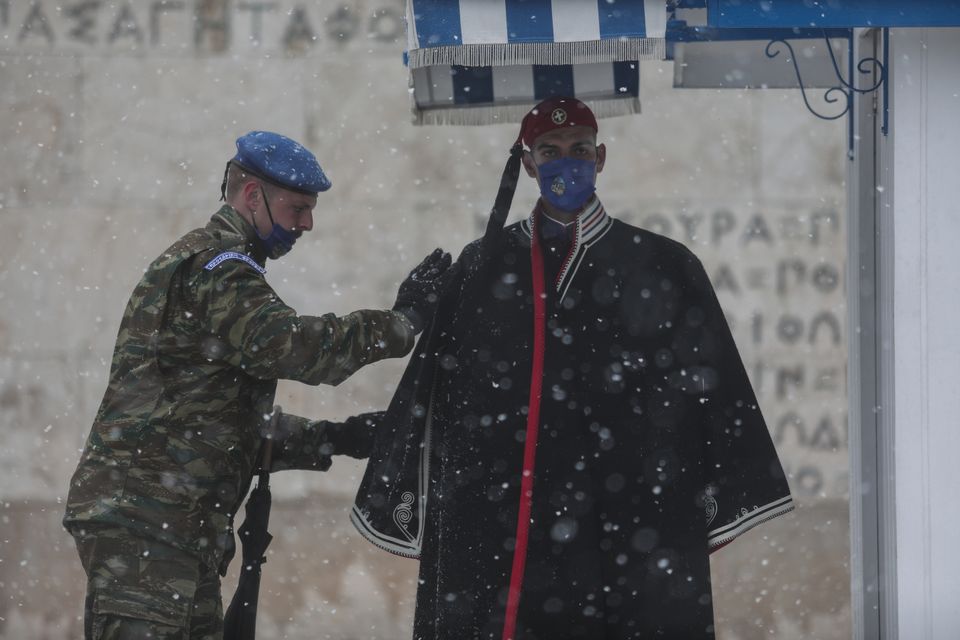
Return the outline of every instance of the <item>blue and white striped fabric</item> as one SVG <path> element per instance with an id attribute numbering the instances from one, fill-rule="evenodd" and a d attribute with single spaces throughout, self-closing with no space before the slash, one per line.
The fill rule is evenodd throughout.
<path id="1" fill-rule="evenodd" d="M 519 121 L 536 102 L 554 95 L 573 96 L 589 104 L 599 118 L 639 112 L 639 59 L 663 59 L 666 18 L 666 0 L 407 0 L 408 64 L 410 68 L 415 122 L 422 124 L 484 124 Z"/>
<path id="2" fill-rule="evenodd" d="M 625 61 L 570 65 L 524 65 L 493 67 L 471 67 L 455 65 L 436 65 L 411 70 L 415 119 L 418 124 L 449 124 L 478 125 L 520 121 L 533 105 L 542 100 L 555 95 L 576 97 L 589 105 L 598 118 L 639 112 L 639 62 Z"/>
<path id="3" fill-rule="evenodd" d="M 666 0 L 407 0 L 408 63 L 411 69 L 442 64 L 470 66 L 508 66 L 526 64 L 572 64 L 664 58 L 666 22 Z"/>

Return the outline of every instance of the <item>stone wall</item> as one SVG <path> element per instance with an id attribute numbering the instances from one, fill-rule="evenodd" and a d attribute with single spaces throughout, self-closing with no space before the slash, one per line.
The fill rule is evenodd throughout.
<path id="1" fill-rule="evenodd" d="M 407 76 L 402 64 L 402 2 L 386 0 L 251 3 L 195 0 L 108 3 L 0 0 L 0 290 L 0 580 L 0 638 L 71 638 L 79 636 L 83 580 L 70 538 L 59 529 L 63 496 L 103 389 L 124 301 L 146 264 L 182 232 L 202 224 L 216 208 L 222 169 L 237 136 L 254 128 L 276 129 L 310 145 L 335 183 L 315 210 L 315 228 L 286 260 L 270 264 L 269 279 L 285 301 L 306 314 L 389 306 L 401 276 L 436 245 L 455 252 L 483 228 L 515 126 L 418 128 L 410 124 Z M 683 241 L 701 256 L 725 306 L 801 508 L 750 533 L 713 557 L 718 628 L 723 639 L 849 636 L 846 396 L 844 122 L 824 123 L 807 113 L 797 92 L 673 90 L 670 63 L 642 64 L 643 115 L 601 121 L 601 136 L 609 152 L 598 190 L 611 214 Z M 409 632 L 417 565 L 373 549 L 354 532 L 345 517 L 363 465 L 339 460 L 328 474 L 291 472 L 275 477 L 274 541 L 265 574 L 261 632 L 264 638 L 404 638 Z M 277 400 L 289 412 L 334 418 L 386 405 L 404 363 L 374 364 L 336 389 L 282 383 Z M 512 219 L 525 215 L 537 196 L 532 180 L 521 182 Z"/>

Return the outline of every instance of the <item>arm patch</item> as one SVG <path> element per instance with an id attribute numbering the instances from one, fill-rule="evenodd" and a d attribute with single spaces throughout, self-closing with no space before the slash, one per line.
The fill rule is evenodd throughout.
<path id="1" fill-rule="evenodd" d="M 211 271 L 226 260 L 240 260 L 251 266 L 262 274 L 266 274 L 266 269 L 260 266 L 256 261 L 246 254 L 232 251 L 228 251 L 219 254 L 207 263 L 204 267 L 205 270 Z"/>

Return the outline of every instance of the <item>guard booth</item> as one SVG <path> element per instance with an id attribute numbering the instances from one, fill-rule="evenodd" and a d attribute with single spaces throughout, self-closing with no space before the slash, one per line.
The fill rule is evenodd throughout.
<path id="1" fill-rule="evenodd" d="M 853 638 L 948 638 L 956 635 L 960 619 L 955 604 L 960 596 L 960 557 L 948 534 L 960 524 L 960 507 L 949 497 L 955 484 L 951 462 L 960 440 L 955 422 L 960 399 L 954 388 L 960 373 L 960 342 L 951 322 L 958 310 L 955 281 L 956 265 L 951 249 L 960 238 L 960 225 L 948 167 L 957 162 L 960 137 L 960 2 L 848 0 L 833 2 L 742 2 L 735 0 L 679 1 L 676 8 L 706 11 L 705 31 L 722 42 L 736 41 L 742 50 L 745 36 L 772 29 L 764 55 L 777 55 L 774 46 L 820 30 L 825 38 L 846 32 L 846 68 L 834 64 L 835 77 L 810 80 L 795 66 L 798 91 L 817 86 L 834 93 L 837 108 L 827 114 L 807 105 L 815 117 L 842 117 L 848 122 L 848 268 L 846 274 L 849 336 L 849 408 L 851 585 Z M 689 59 L 700 83 L 729 84 L 730 53 Z M 776 82 L 765 75 L 756 52 L 742 81 L 753 86 Z M 692 75 L 690 66 L 677 74 L 681 84 Z"/>
<path id="2" fill-rule="evenodd" d="M 839 66 L 835 82 L 822 84 L 834 91 L 849 130 L 847 299 L 848 303 L 850 420 L 849 424 L 851 584 L 854 638 L 948 638 L 956 635 L 960 619 L 955 603 L 960 595 L 960 557 L 948 534 L 960 524 L 960 508 L 950 497 L 954 485 L 952 460 L 960 440 L 955 423 L 960 397 L 953 388 L 960 375 L 960 341 L 951 323 L 958 310 L 955 283 L 956 263 L 951 249 L 960 238 L 960 225 L 948 167 L 957 162 L 960 129 L 960 2 L 899 2 L 870 1 L 753 3 L 719 0 L 706 3 L 707 24 L 721 35 L 728 29 L 849 29 L 846 75 Z M 805 91 L 803 72 L 797 71 L 799 90 Z"/>

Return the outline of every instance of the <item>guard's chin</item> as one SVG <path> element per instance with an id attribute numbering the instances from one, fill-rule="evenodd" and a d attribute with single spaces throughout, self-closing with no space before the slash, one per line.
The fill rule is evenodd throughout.
<path id="1" fill-rule="evenodd" d="M 267 257 L 270 259 L 276 260 L 281 258 L 285 256 L 290 253 L 293 249 L 294 244 L 291 244 L 289 248 L 285 250 L 274 250 L 273 252 L 269 253 Z"/>

